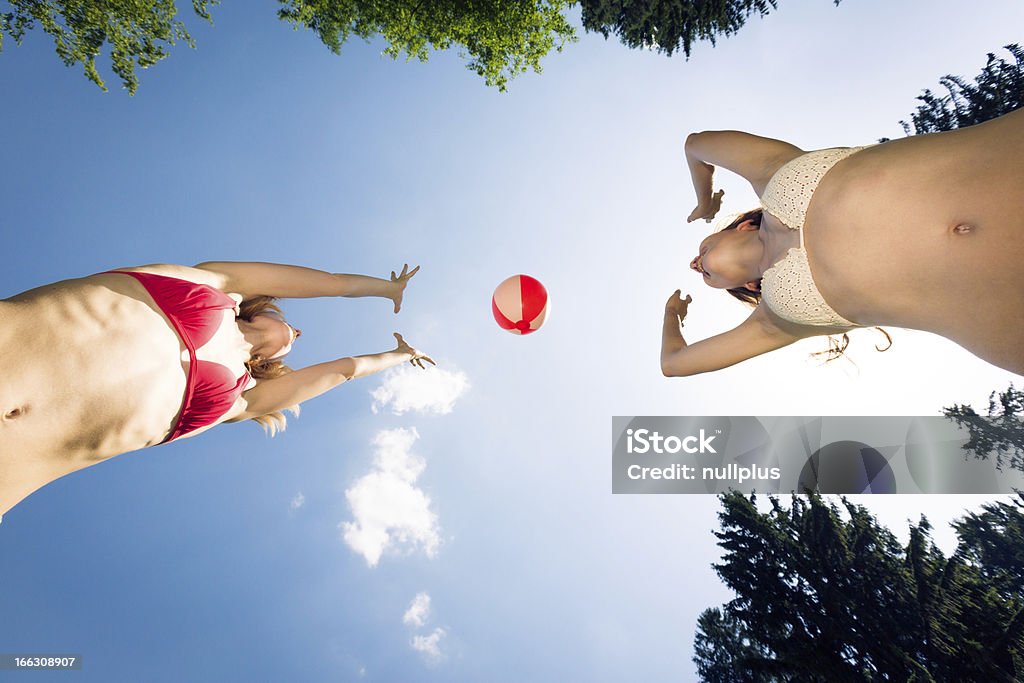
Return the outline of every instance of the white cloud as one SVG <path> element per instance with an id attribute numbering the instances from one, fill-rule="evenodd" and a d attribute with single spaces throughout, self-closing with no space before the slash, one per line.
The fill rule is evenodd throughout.
<path id="1" fill-rule="evenodd" d="M 417 628 L 424 626 L 429 616 L 431 598 L 426 592 L 421 592 L 416 595 L 405 613 L 403 617 L 403 623 L 407 625 L 411 625 Z"/>
<path id="2" fill-rule="evenodd" d="M 444 629 L 438 627 L 428 635 L 424 636 L 420 635 L 414 636 L 411 642 L 412 648 L 425 656 L 427 660 L 435 663 L 444 658 L 440 648 L 440 641 L 445 637 L 446 633 Z"/>
<path id="3" fill-rule="evenodd" d="M 381 385 L 371 392 L 374 401 L 372 407 L 374 414 L 389 407 L 393 413 L 399 415 L 411 410 L 423 414 L 443 415 L 452 412 L 455 403 L 469 387 L 468 377 L 461 370 L 453 372 L 438 368 L 430 368 L 426 371 L 407 365 L 389 370 L 383 375 Z"/>
<path id="4" fill-rule="evenodd" d="M 440 543 L 440 529 L 437 515 L 430 508 L 430 498 L 414 484 L 425 468 L 425 460 L 410 451 L 419 434 L 415 429 L 398 429 L 379 431 L 373 442 L 375 449 L 373 470 L 356 481 L 345 493 L 355 520 L 341 523 L 344 541 L 354 550 L 365 558 L 370 567 L 376 566 L 385 550 L 403 548 L 410 551 L 421 548 L 429 558 L 434 556 Z"/>
<path id="5" fill-rule="evenodd" d="M 304 495 L 300 491 L 295 498 L 294 497 L 290 503 L 291 510 L 294 510 L 300 508 L 304 505 L 305 499 Z"/>

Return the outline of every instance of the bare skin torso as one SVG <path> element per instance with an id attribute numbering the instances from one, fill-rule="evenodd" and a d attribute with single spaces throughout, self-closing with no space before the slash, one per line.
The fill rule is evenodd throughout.
<path id="1" fill-rule="evenodd" d="M 184 395 L 188 355 L 174 330 L 137 281 L 128 276 L 109 274 L 53 283 L 0 302 L 0 343 L 6 350 L 0 361 L 0 473 L 0 515 L 39 487 L 64 475 L 120 454 L 160 443 L 173 427 Z M 221 363 L 241 376 L 249 353 L 231 311 L 226 311 L 220 328 L 212 340 L 199 351 L 199 357 Z M 146 270 L 202 282 L 205 275 L 195 269 L 160 265 Z"/>
<path id="2" fill-rule="evenodd" d="M 983 359 L 1024 375 L 1024 345 L 1019 344 L 1024 326 L 1024 298 L 1019 295 L 1019 279 L 1024 260 L 1024 114 L 1023 110 L 989 122 L 952 132 L 911 137 L 871 147 L 843 159 L 831 169 L 818 186 L 807 213 L 804 239 L 814 280 L 824 299 L 844 318 L 866 325 L 885 325 L 930 331 L 951 339 Z"/>

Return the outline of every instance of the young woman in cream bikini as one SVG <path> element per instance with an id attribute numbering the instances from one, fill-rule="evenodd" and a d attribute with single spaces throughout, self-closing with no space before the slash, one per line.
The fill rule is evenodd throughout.
<path id="1" fill-rule="evenodd" d="M 35 490 L 56 479 L 119 454 L 197 434 L 220 423 L 254 419 L 272 432 L 284 425 L 283 412 L 340 384 L 408 361 L 421 368 L 433 361 L 395 334 L 397 347 L 380 353 L 343 358 L 292 371 L 281 360 L 300 333 L 285 321 L 273 298 L 380 296 L 392 300 L 397 314 L 407 283 L 419 268 L 392 273 L 390 279 L 330 273 L 301 267 L 262 263 L 217 262 L 193 266 L 157 265 L 129 268 L 46 285 L 0 302 L 0 339 L 5 350 L 0 365 L 0 516 Z"/>
<path id="2" fill-rule="evenodd" d="M 868 147 L 821 150 L 809 153 L 785 142 L 732 131 L 695 133 L 686 140 L 686 155 L 699 204 L 687 220 L 712 219 L 719 210 L 722 193 L 713 191 L 713 168 L 723 166 L 750 181 L 762 205 L 703 241 L 690 265 L 710 287 L 725 289 L 756 304 L 754 312 L 735 329 L 691 344 L 684 340 L 681 329 L 691 298 L 676 290 L 665 304 L 661 364 L 665 376 L 683 376 L 720 369 L 811 336 L 838 334 L 862 326 L 891 326 L 924 330 L 947 337 L 991 364 L 1024 375 L 1024 303 L 1020 281 L 1024 257 L 1024 109 L 990 121 L 954 131 L 910 137 Z"/>

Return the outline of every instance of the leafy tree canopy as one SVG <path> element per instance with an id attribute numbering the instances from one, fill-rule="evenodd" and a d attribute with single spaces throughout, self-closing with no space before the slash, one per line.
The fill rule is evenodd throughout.
<path id="1" fill-rule="evenodd" d="M 386 41 L 385 55 L 426 60 L 431 49 L 459 48 L 468 59 L 467 67 L 483 77 L 486 83 L 505 91 L 509 79 L 530 69 L 540 72 L 540 59 L 553 49 L 560 51 L 565 43 L 576 40 L 575 31 L 563 14 L 572 0 L 279 0 L 278 18 L 311 30 L 336 54 L 351 35 L 367 39 L 379 35 Z M 0 49 L 5 34 L 20 44 L 27 31 L 39 27 L 54 39 L 58 56 L 67 65 L 82 64 L 87 77 L 103 89 L 107 88 L 97 68 L 97 58 L 108 48 L 112 68 L 131 95 L 139 87 L 135 67 L 146 68 L 167 57 L 167 48 L 180 39 L 194 48 L 194 42 L 177 15 L 175 0 L 0 0 Z M 192 0 L 192 9 L 197 15 L 210 22 L 209 8 L 220 0 Z"/>
<path id="2" fill-rule="evenodd" d="M 312 29 L 335 54 L 351 34 L 366 39 L 378 34 L 388 43 L 384 53 L 396 58 L 403 55 L 425 61 L 431 49 L 445 50 L 457 44 L 470 57 L 467 67 L 483 77 L 487 84 L 505 90 L 509 79 L 530 69 L 541 72 L 540 59 L 552 49 L 560 51 L 565 43 L 576 40 L 575 32 L 563 14 L 571 0 L 377 0 L 280 0 L 279 18 Z"/>
<path id="3" fill-rule="evenodd" d="M 82 63 L 87 78 L 106 91 L 106 86 L 96 67 L 96 61 L 105 45 L 109 44 L 111 66 L 130 94 L 134 94 L 138 85 L 135 67 L 147 68 L 167 56 L 166 48 L 180 39 L 194 47 L 193 40 L 181 22 L 175 19 L 177 12 L 174 0 L 150 0 L 143 2 L 136 0 L 6 0 L 8 11 L 0 13 L 0 50 L 5 33 L 20 45 L 25 33 L 38 25 L 53 37 L 59 58 L 68 66 Z M 218 4 L 219 0 L 192 0 L 193 11 L 206 20 L 210 20 L 209 6 Z"/>

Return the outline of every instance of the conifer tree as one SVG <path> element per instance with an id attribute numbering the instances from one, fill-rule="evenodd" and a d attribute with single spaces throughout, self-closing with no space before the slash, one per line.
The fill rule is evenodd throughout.
<path id="1" fill-rule="evenodd" d="M 930 541 L 930 526 L 924 518 L 911 527 L 910 539 L 905 547 L 865 509 L 844 499 L 840 508 L 816 496 L 795 496 L 789 509 L 773 498 L 770 511 L 759 512 L 755 498 L 732 493 L 722 495 L 721 530 L 715 533 L 725 554 L 715 570 L 736 596 L 720 608 L 707 609 L 699 618 L 694 655 L 702 681 L 725 683 L 781 681 L 834 682 L 849 681 L 1012 682 L 1024 674 L 1024 496 L 1014 502 L 987 505 L 954 525 L 962 543 L 949 559 Z"/>
<path id="2" fill-rule="evenodd" d="M 1019 108 L 1024 104 L 1024 48 L 1017 44 L 1004 46 L 1014 61 L 999 58 L 993 53 L 988 53 L 986 65 L 972 83 L 959 76 L 947 75 L 938 80 L 947 94 L 937 94 L 928 89 L 916 98 L 923 102 L 911 116 L 911 122 L 900 121 L 907 135 L 947 131 L 987 121 Z"/>
<path id="3" fill-rule="evenodd" d="M 777 7 L 777 0 L 581 0 L 583 27 L 589 31 L 599 32 L 606 37 L 614 35 L 630 48 L 648 48 L 669 55 L 681 49 L 688 58 L 694 43 L 705 39 L 715 46 L 717 37 L 734 35 L 752 15 L 764 16 Z M 837 6 L 841 0 L 833 0 Z"/>
<path id="4" fill-rule="evenodd" d="M 999 470 L 1007 466 L 1024 472 L 1024 393 L 1017 389 L 1011 384 L 1006 391 L 990 393 L 987 416 L 980 416 L 972 406 L 959 404 L 943 409 L 943 414 L 969 433 L 969 438 L 962 448 L 975 457 L 981 459 L 996 458 L 996 465 Z"/>

